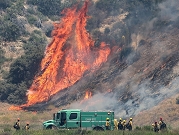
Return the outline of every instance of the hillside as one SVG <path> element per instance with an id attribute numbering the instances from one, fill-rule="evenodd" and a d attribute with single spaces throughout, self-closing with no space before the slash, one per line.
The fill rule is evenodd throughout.
<path id="1" fill-rule="evenodd" d="M 132 117 L 134 118 L 134 125 L 139 126 L 149 125 L 161 117 L 172 127 L 176 129 L 179 122 L 178 106 L 179 88 L 178 84 L 179 68 L 179 29 L 178 25 L 179 21 L 179 2 L 176 0 L 148 0 L 142 1 L 138 0 L 134 1 L 128 0 L 124 1 L 112 0 L 76 1 L 68 1 L 55 0 L 51 3 L 34 0 L 19 0 L 13 1 L 9 0 L 1 9 L 1 18 L 2 22 L 0 36 L 1 66 L 0 71 L 0 100 L 5 103 L 18 106 L 18 109 L 33 111 L 57 110 L 62 107 L 69 108 L 79 108 L 86 111 L 95 110 L 114 110 L 117 118 L 121 117 L 125 119 Z M 21 113 L 17 111 L 20 117 Z"/>

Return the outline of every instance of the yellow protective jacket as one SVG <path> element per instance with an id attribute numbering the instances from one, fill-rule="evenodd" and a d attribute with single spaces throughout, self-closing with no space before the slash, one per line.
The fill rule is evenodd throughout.
<path id="1" fill-rule="evenodd" d="M 110 126 L 110 122 L 108 121 L 106 121 L 106 125 L 107 127 Z"/>
<path id="2" fill-rule="evenodd" d="M 117 119 L 114 119 L 114 127 L 117 131 L 118 129 L 118 123 Z"/>

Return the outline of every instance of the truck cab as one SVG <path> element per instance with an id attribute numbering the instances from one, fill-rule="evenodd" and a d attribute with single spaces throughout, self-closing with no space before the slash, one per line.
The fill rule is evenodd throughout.
<path id="1" fill-rule="evenodd" d="M 106 120 L 106 118 L 109 118 L 110 120 L 110 130 L 113 130 L 114 124 L 114 112 L 83 112 L 82 110 L 78 109 L 64 109 L 57 112 L 58 113 L 53 114 L 53 120 L 50 120 L 43 122 L 43 128 L 46 129 L 51 129 L 55 128 L 64 129 L 73 129 L 78 128 L 85 129 L 102 130 L 106 130 L 105 124 Z"/>

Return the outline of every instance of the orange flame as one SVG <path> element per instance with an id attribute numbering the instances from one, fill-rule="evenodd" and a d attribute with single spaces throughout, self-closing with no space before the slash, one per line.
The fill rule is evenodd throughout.
<path id="1" fill-rule="evenodd" d="M 45 101 L 48 101 L 50 97 L 58 92 L 63 89 L 73 85 L 76 82 L 82 77 L 85 71 L 94 69 L 98 68 L 102 63 L 107 61 L 107 58 L 110 53 L 110 49 L 105 43 L 101 43 L 100 48 L 94 48 L 94 42 L 91 38 L 89 34 L 85 29 L 88 16 L 86 15 L 87 11 L 88 1 L 86 1 L 83 7 L 77 12 L 77 6 L 75 6 L 71 9 L 67 9 L 63 11 L 64 16 L 59 23 L 54 23 L 54 29 L 52 33 L 53 37 L 53 41 L 47 46 L 44 57 L 41 63 L 41 70 L 40 75 L 36 76 L 27 94 L 28 98 L 28 103 L 21 106 L 22 107 L 27 107 L 31 105 Z"/>
<path id="2" fill-rule="evenodd" d="M 12 106 L 8 109 L 11 110 L 18 110 L 16 111 L 22 110 L 22 108 L 18 106 Z"/>
<path id="3" fill-rule="evenodd" d="M 83 100 L 88 99 L 92 97 L 92 93 L 90 91 L 86 91 L 86 93 L 84 98 L 85 99 Z"/>

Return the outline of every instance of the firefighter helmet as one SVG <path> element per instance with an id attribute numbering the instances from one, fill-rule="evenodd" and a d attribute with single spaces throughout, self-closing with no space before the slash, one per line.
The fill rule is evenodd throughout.
<path id="1" fill-rule="evenodd" d="M 129 119 L 132 121 L 132 118 Z"/>
<path id="2" fill-rule="evenodd" d="M 120 121 L 122 121 L 122 118 L 119 118 Z"/>
<path id="3" fill-rule="evenodd" d="M 107 122 L 109 119 L 110 118 L 106 118 Z"/>

